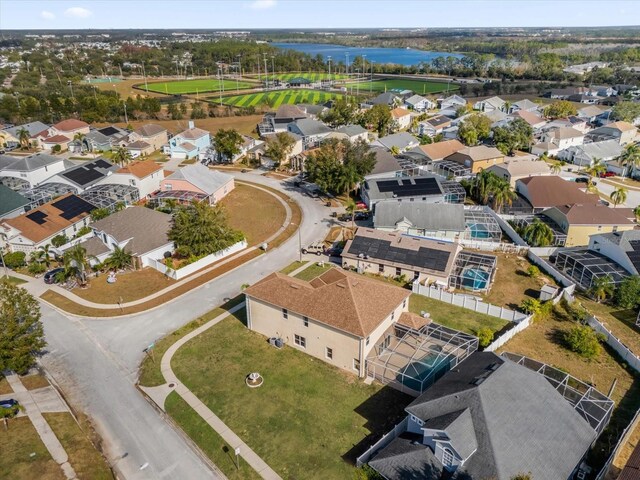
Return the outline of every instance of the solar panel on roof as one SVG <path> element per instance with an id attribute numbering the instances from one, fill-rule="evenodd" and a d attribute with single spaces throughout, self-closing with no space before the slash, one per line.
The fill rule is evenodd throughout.
<path id="1" fill-rule="evenodd" d="M 39 225 L 40 225 L 44 224 L 46 220 L 45 220 L 47 216 L 48 215 L 41 211 L 35 211 L 35 212 L 28 214 L 27 217 L 28 218 L 33 221 Z"/>
<path id="2" fill-rule="evenodd" d="M 94 181 L 103 177 L 104 175 L 92 168 L 82 167 L 63 173 L 62 175 L 79 185 L 86 185 Z"/>
<path id="3" fill-rule="evenodd" d="M 640 251 L 640 240 L 629 240 L 629 243 L 633 250 L 636 251 Z"/>
<path id="4" fill-rule="evenodd" d="M 629 259 L 638 272 L 640 272 L 640 251 L 633 251 L 631 252 L 627 252 L 627 255 Z"/>
<path id="5" fill-rule="evenodd" d="M 111 126 L 97 130 L 100 132 L 100 133 L 106 136 L 110 136 L 119 133 L 119 130 Z"/>
<path id="6" fill-rule="evenodd" d="M 95 167 L 104 168 L 106 169 L 111 168 L 112 165 L 106 161 L 102 159 L 99 159 L 94 162 Z"/>
<path id="7" fill-rule="evenodd" d="M 96 208 L 90 203 L 72 194 L 71 196 L 63 198 L 53 203 L 52 206 L 58 209 L 62 212 L 60 216 L 67 220 L 74 218 L 84 213 L 89 213 Z"/>

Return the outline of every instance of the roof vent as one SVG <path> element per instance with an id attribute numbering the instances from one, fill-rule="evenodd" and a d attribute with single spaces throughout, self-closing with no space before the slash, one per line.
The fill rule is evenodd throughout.
<path id="1" fill-rule="evenodd" d="M 299 285 L 294 284 L 290 284 L 290 287 L 294 289 L 298 289 L 300 288 Z"/>
<path id="2" fill-rule="evenodd" d="M 344 283 L 338 282 L 340 283 L 336 283 L 336 287 L 337 286 L 344 289 L 345 287 L 346 289 L 346 285 Z"/>
<path id="3" fill-rule="evenodd" d="M 473 385 L 479 385 L 484 382 L 485 378 L 486 377 L 476 377 L 472 382 Z"/>

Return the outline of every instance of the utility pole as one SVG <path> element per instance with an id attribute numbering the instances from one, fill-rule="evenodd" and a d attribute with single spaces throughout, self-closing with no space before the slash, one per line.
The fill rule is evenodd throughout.
<path id="1" fill-rule="evenodd" d="M 363 62 L 362 69 L 363 77 L 367 76 L 366 75 L 366 54 L 363 54 L 362 57 Z"/>
<path id="2" fill-rule="evenodd" d="M 275 85 L 275 79 L 276 81 L 275 72 L 274 61 L 274 57 L 272 54 L 271 58 L 272 68 L 272 72 L 273 80 L 272 85 L 276 86 Z"/>
<path id="3" fill-rule="evenodd" d="M 124 111 L 125 120 L 125 124 L 128 125 L 128 121 L 127 110 L 126 103 L 127 102 L 123 101 Z"/>
<path id="4" fill-rule="evenodd" d="M 376 61 L 371 61 L 371 70 L 370 87 L 370 94 L 372 91 L 373 73 L 373 65 L 375 62 Z"/>
<path id="5" fill-rule="evenodd" d="M 73 92 L 72 81 L 70 80 L 68 80 L 67 83 L 69 85 L 71 93 L 72 99 L 75 101 L 74 93 Z"/>
<path id="6" fill-rule="evenodd" d="M 222 67 L 218 66 L 219 83 L 220 101 L 220 106 L 224 105 L 223 104 L 222 97 L 222 84 L 221 73 L 221 68 Z"/>

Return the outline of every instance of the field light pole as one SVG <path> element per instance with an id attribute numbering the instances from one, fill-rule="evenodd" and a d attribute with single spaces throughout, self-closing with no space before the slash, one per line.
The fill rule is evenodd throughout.
<path id="1" fill-rule="evenodd" d="M 268 75 L 267 58 L 267 54 L 265 53 L 263 53 L 264 64 L 265 70 L 264 69 L 265 75 L 264 73 L 265 79 L 265 86 L 268 90 Z"/>
<path id="2" fill-rule="evenodd" d="M 144 60 L 142 63 L 142 68 L 143 76 L 145 83 L 145 90 L 148 94 L 148 86 L 146 77 L 146 73 L 144 64 Z"/>
<path id="3" fill-rule="evenodd" d="M 362 57 L 363 62 L 362 69 L 363 77 L 367 76 L 366 75 L 366 54 L 363 54 Z"/>
<path id="4" fill-rule="evenodd" d="M 345 53 L 346 61 L 345 70 L 345 74 L 348 75 L 349 71 L 349 52 L 347 52 Z"/>
<path id="5" fill-rule="evenodd" d="M 331 55 L 327 56 L 328 61 L 329 75 L 329 82 L 330 86 L 332 85 L 331 72 Z"/>
<path id="6" fill-rule="evenodd" d="M 274 59 L 274 55 L 271 55 L 272 70 L 272 74 L 273 80 L 272 85 L 276 86 L 275 85 L 276 78 L 275 74 Z"/>
<path id="7" fill-rule="evenodd" d="M 375 62 L 376 61 L 371 61 L 371 70 L 370 87 L 370 94 L 372 91 L 373 73 L 373 65 Z"/>

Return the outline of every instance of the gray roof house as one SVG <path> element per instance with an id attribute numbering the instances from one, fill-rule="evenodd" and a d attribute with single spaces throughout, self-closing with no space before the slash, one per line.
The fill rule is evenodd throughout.
<path id="1" fill-rule="evenodd" d="M 317 146 L 319 142 L 333 132 L 332 129 L 322 122 L 308 118 L 304 118 L 288 124 L 286 129 L 303 137 L 303 149 L 313 148 Z"/>
<path id="2" fill-rule="evenodd" d="M 420 142 L 416 137 L 407 132 L 400 132 L 378 138 L 372 145 L 381 146 L 386 148 L 391 151 L 395 147 L 401 152 L 419 146 Z"/>
<path id="3" fill-rule="evenodd" d="M 121 168 L 102 158 L 97 159 L 83 163 L 79 165 L 75 165 L 52 177 L 47 179 L 45 183 L 63 183 L 75 187 L 80 193 L 102 180 Z"/>
<path id="4" fill-rule="evenodd" d="M 366 176 L 366 179 L 385 178 L 394 177 L 397 173 L 402 171 L 402 167 L 398 160 L 385 148 L 377 146 L 372 146 L 371 149 L 375 154 L 376 158 L 376 162 L 374 168 L 370 174 Z"/>
<path id="5" fill-rule="evenodd" d="M 415 94 L 409 97 L 404 100 L 404 104 L 411 109 L 418 111 L 422 111 L 434 108 L 434 103 L 428 99 L 420 95 Z"/>
<path id="6" fill-rule="evenodd" d="M 23 184 L 27 182 L 31 188 L 38 185 L 54 175 L 67 169 L 73 166 L 73 163 L 61 157 L 49 155 L 41 152 L 23 157 L 15 157 L 3 156 L 0 166 L 0 176 L 7 177 L 12 177 L 18 182 Z M 10 157 L 13 161 L 9 162 Z"/>
<path id="7" fill-rule="evenodd" d="M 385 92 L 380 94 L 368 102 L 371 105 L 379 105 L 379 104 L 391 106 L 402 103 L 402 99 L 397 93 L 391 92 Z"/>
<path id="8" fill-rule="evenodd" d="M 49 125 L 42 123 L 44 122 L 36 121 L 8 128 L 1 131 L 8 134 L 12 137 L 18 140 L 19 136 L 19 131 L 24 128 L 29 134 L 31 138 L 38 134 L 49 129 Z"/>
<path id="9" fill-rule="evenodd" d="M 561 151 L 557 155 L 559 159 L 581 166 L 591 166 L 597 158 L 605 162 L 613 160 L 620 156 L 624 148 L 615 140 L 605 140 L 581 145 L 571 146 Z"/>
<path id="10" fill-rule="evenodd" d="M 420 201 L 412 202 L 378 202 L 373 219 L 374 228 L 389 231 L 399 231 L 410 235 L 434 238 L 447 238 L 454 239 L 466 231 L 465 213 L 463 204 L 439 204 Z"/>
<path id="11" fill-rule="evenodd" d="M 570 479 L 598 433 L 581 412 L 541 373 L 506 357 L 489 352 L 475 352 L 453 370 L 449 371 L 406 408 L 408 415 L 406 430 L 367 462 L 387 480 L 439 480 L 445 478 L 453 480 L 509 480 L 519 473 L 530 473 L 534 480 L 565 480 Z"/>
<path id="12" fill-rule="evenodd" d="M 355 142 L 359 140 L 368 141 L 368 130 L 359 125 L 345 125 L 339 127 L 335 129 L 335 132 L 340 133 L 346 135 L 351 142 Z"/>
<path id="13" fill-rule="evenodd" d="M 539 105 L 535 103 L 528 99 L 524 99 L 513 103 L 510 108 L 509 113 L 513 113 L 517 111 L 524 111 L 535 112 L 539 109 Z"/>
<path id="14" fill-rule="evenodd" d="M 5 218 L 12 218 L 20 215 L 24 213 L 30 202 L 24 197 L 3 184 L 0 184 L 0 219 Z"/>
<path id="15" fill-rule="evenodd" d="M 407 202 L 418 200 L 431 203 L 445 203 L 445 191 L 440 182 L 439 177 L 432 175 L 424 175 L 426 176 L 377 178 L 368 179 L 364 182 L 361 194 L 364 201 L 370 209 L 375 210 L 377 203 L 382 201 Z"/>

